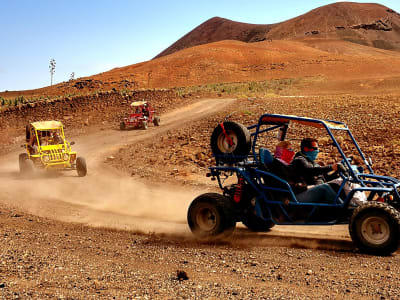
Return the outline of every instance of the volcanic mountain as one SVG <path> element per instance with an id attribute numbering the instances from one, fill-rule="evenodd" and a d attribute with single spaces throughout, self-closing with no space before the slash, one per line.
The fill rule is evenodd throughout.
<path id="1" fill-rule="evenodd" d="M 267 40 L 301 40 L 309 37 L 331 39 L 338 39 L 389 50 L 400 50 L 400 15 L 391 9 L 379 4 L 344 2 L 336 3 L 317 8 L 305 14 L 281 23 L 266 25 L 258 25 L 235 22 L 230 20 L 216 17 L 205 22 L 184 36 L 154 58 L 161 57 L 189 47 L 225 40 L 236 40 L 249 43 Z"/>

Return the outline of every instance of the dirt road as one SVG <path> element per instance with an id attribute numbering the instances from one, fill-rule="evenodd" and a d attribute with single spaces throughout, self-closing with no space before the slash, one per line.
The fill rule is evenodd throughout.
<path id="1" fill-rule="evenodd" d="M 18 153 L 14 152 L 1 159 L 0 168 L 0 197 L 1 201 L 38 216 L 47 217 L 63 221 L 84 223 L 90 225 L 132 230 L 144 232 L 177 232 L 182 233 L 187 231 L 186 226 L 182 226 L 185 222 L 186 208 L 195 195 L 195 191 L 188 191 L 181 187 L 174 187 L 162 185 L 162 178 L 152 179 L 161 183 L 157 187 L 155 183 L 150 185 L 137 182 L 127 175 L 111 169 L 104 164 L 107 157 L 124 145 L 134 143 L 139 143 L 146 139 L 156 139 L 159 134 L 196 120 L 222 109 L 234 99 L 207 99 L 173 111 L 162 116 L 162 125 L 158 127 L 151 126 L 148 130 L 132 130 L 122 131 L 115 129 L 99 131 L 90 135 L 77 137 L 74 148 L 78 153 L 86 158 L 88 166 L 88 175 L 83 178 L 77 177 L 76 172 L 51 172 L 37 171 L 34 179 L 24 179 L 19 176 L 17 159 Z"/>

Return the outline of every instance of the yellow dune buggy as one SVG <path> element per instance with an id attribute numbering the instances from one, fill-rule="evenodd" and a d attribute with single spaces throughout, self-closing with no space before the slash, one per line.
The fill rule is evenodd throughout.
<path id="1" fill-rule="evenodd" d="M 35 168 L 38 168 L 47 170 L 51 169 L 76 170 L 79 176 L 82 177 L 87 174 L 87 167 L 85 159 L 82 157 L 77 157 L 77 153 L 72 150 L 71 146 L 74 142 L 69 143 L 65 138 L 63 126 L 61 122 L 57 121 L 42 121 L 38 122 L 33 122 L 26 126 L 26 143 L 24 146 L 27 152 L 19 154 L 19 165 L 20 173 L 27 175 L 32 173 Z"/>

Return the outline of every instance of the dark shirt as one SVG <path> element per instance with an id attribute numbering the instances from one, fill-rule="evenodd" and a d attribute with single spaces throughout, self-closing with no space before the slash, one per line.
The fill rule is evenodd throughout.
<path id="1" fill-rule="evenodd" d="M 303 183 L 301 178 L 297 175 L 292 165 L 286 165 L 277 159 L 275 157 L 272 162 L 268 166 L 268 170 L 277 176 L 286 181 L 290 185 L 292 189 L 295 194 L 301 193 L 307 189 L 307 184 Z M 274 183 L 272 179 L 268 179 L 270 180 L 269 184 L 273 185 L 275 187 L 279 188 L 286 189 L 286 185 L 282 184 L 282 182 L 275 181 Z"/>
<path id="2" fill-rule="evenodd" d="M 310 160 L 306 155 L 301 152 L 297 152 L 291 164 L 294 170 L 304 183 L 308 185 L 315 185 L 322 184 L 326 182 L 327 178 L 326 179 L 327 174 L 333 170 L 331 165 L 325 166 L 321 166 L 317 163 Z"/>

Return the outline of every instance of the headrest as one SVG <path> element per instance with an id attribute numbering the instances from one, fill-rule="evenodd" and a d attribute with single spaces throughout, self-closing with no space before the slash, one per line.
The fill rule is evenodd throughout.
<path id="1" fill-rule="evenodd" d="M 260 148 L 259 150 L 260 160 L 261 164 L 266 165 L 268 165 L 272 163 L 273 161 L 273 157 L 271 153 L 268 149 L 264 148 Z"/>

